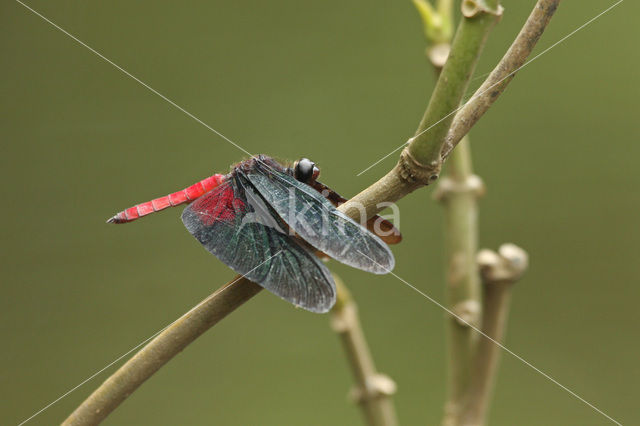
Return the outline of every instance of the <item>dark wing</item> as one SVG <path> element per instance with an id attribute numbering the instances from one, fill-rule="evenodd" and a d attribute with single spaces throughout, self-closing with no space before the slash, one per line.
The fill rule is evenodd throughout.
<path id="1" fill-rule="evenodd" d="M 319 250 L 341 262 L 353 267 L 377 274 L 387 273 L 394 268 L 394 257 L 387 245 L 376 236 L 339 211 L 319 193 L 309 186 L 284 173 L 259 165 L 256 172 L 242 173 L 242 176 L 250 181 L 264 199 L 300 237 Z"/>
<path id="2" fill-rule="evenodd" d="M 286 227 L 269 206 L 260 199 L 252 188 L 244 188 L 243 184 L 230 178 L 226 182 L 199 198 L 184 210 L 182 217 L 183 223 L 192 235 L 210 252 L 235 271 L 260 285 L 280 297 L 309 311 L 320 313 L 326 312 L 334 305 L 336 294 L 335 285 L 328 269 L 306 248 L 298 244 L 295 239 L 283 232 Z"/>

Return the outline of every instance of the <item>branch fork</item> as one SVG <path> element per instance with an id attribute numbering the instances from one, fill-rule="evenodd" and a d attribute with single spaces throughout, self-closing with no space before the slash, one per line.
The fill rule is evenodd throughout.
<path id="1" fill-rule="evenodd" d="M 457 113 L 446 137 L 442 155 L 445 159 L 460 141 L 498 98 L 510 82 L 514 78 L 516 73 L 524 64 L 549 23 L 561 0 L 538 0 L 527 20 L 514 41 L 498 64 L 479 88 Z"/>

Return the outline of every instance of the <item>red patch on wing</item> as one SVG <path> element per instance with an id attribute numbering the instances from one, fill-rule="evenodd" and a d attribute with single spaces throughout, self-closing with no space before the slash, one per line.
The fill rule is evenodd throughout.
<path id="1" fill-rule="evenodd" d="M 199 213 L 201 222 L 207 227 L 218 221 L 231 221 L 235 219 L 237 212 L 243 211 L 245 204 L 241 199 L 237 198 L 231 185 L 222 184 L 208 193 L 197 199 L 191 206 L 192 210 Z"/>
<path id="2" fill-rule="evenodd" d="M 220 174 L 216 174 L 203 180 L 201 182 L 205 192 L 207 192 L 211 190 L 219 185 L 224 181 L 225 177 L 224 175 Z"/>

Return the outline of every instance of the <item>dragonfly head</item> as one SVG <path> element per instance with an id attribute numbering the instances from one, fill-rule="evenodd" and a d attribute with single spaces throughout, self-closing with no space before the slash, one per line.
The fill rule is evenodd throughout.
<path id="1" fill-rule="evenodd" d="M 319 175 L 320 171 L 318 167 L 310 160 L 306 158 L 302 158 L 294 163 L 293 170 L 294 178 L 299 181 L 305 183 L 309 183 L 316 180 Z"/>

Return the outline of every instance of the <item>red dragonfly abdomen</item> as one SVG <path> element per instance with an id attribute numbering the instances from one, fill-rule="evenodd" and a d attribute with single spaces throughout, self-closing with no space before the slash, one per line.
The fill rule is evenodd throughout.
<path id="1" fill-rule="evenodd" d="M 138 204 L 130 208 L 123 210 L 107 220 L 107 223 L 127 223 L 149 214 L 182 204 L 189 203 L 215 188 L 227 178 L 222 174 L 215 174 L 182 190 L 144 203 Z"/>

